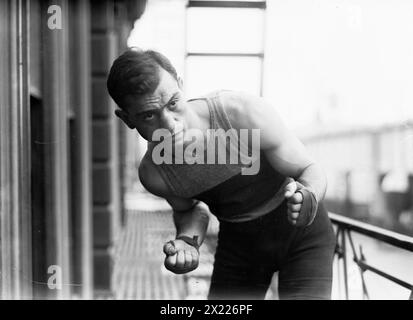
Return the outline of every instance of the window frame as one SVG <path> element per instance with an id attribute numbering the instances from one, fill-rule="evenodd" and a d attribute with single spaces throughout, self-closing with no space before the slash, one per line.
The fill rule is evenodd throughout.
<path id="1" fill-rule="evenodd" d="M 253 53 L 233 52 L 194 52 L 188 51 L 188 40 L 185 32 L 185 52 L 184 75 L 186 80 L 188 73 L 188 57 L 248 57 L 257 58 L 260 60 L 259 81 L 259 95 L 262 96 L 263 94 L 264 69 L 265 47 L 266 21 L 266 1 L 212 1 L 190 0 L 186 4 L 185 24 L 185 31 L 188 28 L 188 9 L 193 8 L 223 8 L 246 9 L 260 9 L 263 11 L 262 26 L 262 39 L 261 50 Z M 185 91 L 187 91 L 187 87 L 185 85 Z"/>

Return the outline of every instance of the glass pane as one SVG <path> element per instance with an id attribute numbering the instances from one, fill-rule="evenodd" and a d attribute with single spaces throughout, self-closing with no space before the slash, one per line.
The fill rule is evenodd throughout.
<path id="1" fill-rule="evenodd" d="M 232 8 L 188 8 L 187 13 L 187 48 L 188 52 L 219 52 L 254 53 L 261 52 L 263 47 L 263 10 L 258 9 Z"/>
<path id="2" fill-rule="evenodd" d="M 187 57 L 187 69 L 185 83 L 186 92 L 188 97 L 195 97 L 212 91 L 221 89 L 238 90 L 247 92 L 258 95 L 260 93 L 261 71 L 261 59 L 254 57 L 196 57 Z"/>

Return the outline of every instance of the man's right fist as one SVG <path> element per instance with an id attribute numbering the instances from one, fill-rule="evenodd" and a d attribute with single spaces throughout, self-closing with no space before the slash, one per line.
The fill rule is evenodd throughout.
<path id="1" fill-rule="evenodd" d="M 163 250 L 166 255 L 164 263 L 165 267 L 170 271 L 177 274 L 181 274 L 186 273 L 192 271 L 198 267 L 199 261 L 199 254 L 197 249 L 184 241 L 179 239 L 175 239 L 164 244 Z"/>

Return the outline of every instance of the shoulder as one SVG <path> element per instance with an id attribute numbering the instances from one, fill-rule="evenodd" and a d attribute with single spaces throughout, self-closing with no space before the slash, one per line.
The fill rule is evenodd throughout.
<path id="1" fill-rule="evenodd" d="M 286 126 L 277 109 L 273 104 L 261 97 L 242 92 L 230 91 L 224 91 L 220 93 L 221 101 L 225 111 L 233 127 L 237 129 L 260 129 L 260 139 L 261 147 L 264 149 L 277 147 L 286 142 L 291 141 L 292 134 Z"/>
<path id="2" fill-rule="evenodd" d="M 261 97 L 241 91 L 233 91 L 225 90 L 218 93 L 221 104 L 231 123 L 236 128 L 258 128 L 262 126 L 264 120 L 265 122 L 274 110 L 273 106 Z"/>
<path id="3" fill-rule="evenodd" d="M 153 194 L 162 197 L 167 197 L 170 193 L 169 189 L 162 176 L 159 172 L 155 165 L 152 161 L 150 155 L 150 151 L 148 150 L 142 159 L 141 163 L 140 163 L 138 171 L 140 180 L 142 184 L 146 190 Z"/>

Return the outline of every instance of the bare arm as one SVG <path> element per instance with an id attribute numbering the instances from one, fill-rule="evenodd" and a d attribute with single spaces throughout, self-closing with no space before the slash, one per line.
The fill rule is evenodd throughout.
<path id="1" fill-rule="evenodd" d="M 265 154 L 275 169 L 285 175 L 293 178 L 305 186 L 313 191 L 316 197 L 317 201 L 321 201 L 324 198 L 327 186 L 327 180 L 323 170 L 319 165 L 306 156 L 305 149 L 298 145 L 302 143 L 298 141 L 296 148 L 286 145 L 288 141 L 294 145 L 293 138 L 283 142 L 278 146 L 271 147 L 265 150 Z"/>
<path id="2" fill-rule="evenodd" d="M 166 199 L 173 209 L 173 218 L 177 233 L 175 239 L 164 244 L 163 250 L 166 255 L 164 264 L 166 268 L 172 272 L 179 274 L 189 272 L 193 270 L 198 266 L 199 260 L 199 253 L 197 248 L 203 243 L 208 225 L 209 221 L 208 208 L 204 203 L 193 199 L 182 198 L 170 195 L 169 190 L 160 176 L 156 169 L 151 163 L 144 159 L 139 169 L 139 177 L 144 187 L 150 192 Z M 195 246 L 187 241 L 189 239 L 179 239 L 182 235 L 197 241 Z"/>
<path id="3" fill-rule="evenodd" d="M 321 167 L 312 159 L 302 143 L 299 140 L 291 131 L 287 129 L 274 106 L 267 102 L 261 98 L 241 93 L 232 93 L 223 100 L 233 126 L 238 129 L 260 129 L 260 149 L 263 150 L 270 163 L 277 171 L 290 178 L 289 183 L 285 186 L 284 195 L 287 201 L 288 211 L 288 219 L 292 225 L 301 226 L 307 226 L 312 223 L 316 215 L 318 204 L 324 197 L 327 186 L 327 179 Z"/>
<path id="4" fill-rule="evenodd" d="M 255 96 L 239 93 L 233 93 L 228 95 L 225 99 L 228 105 L 228 112 L 231 122 L 235 127 L 249 129 L 260 129 L 260 146 L 272 166 L 279 172 L 298 181 L 313 191 L 318 201 L 323 199 L 326 191 L 327 181 L 325 174 L 319 165 L 312 159 L 302 143 L 285 125 L 274 106 L 263 99 Z"/>
<path id="5" fill-rule="evenodd" d="M 191 238 L 197 235 L 199 246 L 203 243 L 208 225 L 209 221 L 208 208 L 205 204 L 199 201 L 191 199 L 187 199 L 172 197 L 167 197 L 166 199 L 173 209 L 173 216 L 174 222 L 177 232 L 175 237 L 183 236 L 187 236 Z"/>

